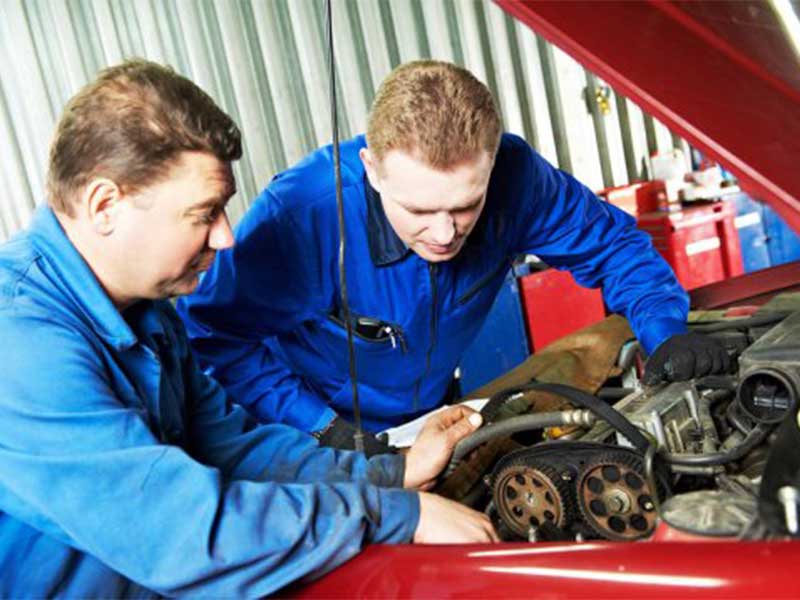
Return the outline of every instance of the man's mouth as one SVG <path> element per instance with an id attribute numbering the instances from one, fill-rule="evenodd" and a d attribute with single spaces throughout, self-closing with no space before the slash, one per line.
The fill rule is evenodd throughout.
<path id="1" fill-rule="evenodd" d="M 427 250 L 434 254 L 446 255 L 451 253 L 458 248 L 459 240 L 458 238 L 446 245 L 435 244 L 424 242 L 423 243 Z"/>
<path id="2" fill-rule="evenodd" d="M 194 272 L 202 272 L 206 271 L 210 268 L 214 261 L 215 257 L 215 253 L 211 253 L 210 255 L 203 255 L 199 257 L 194 261 L 190 267 L 190 270 Z"/>

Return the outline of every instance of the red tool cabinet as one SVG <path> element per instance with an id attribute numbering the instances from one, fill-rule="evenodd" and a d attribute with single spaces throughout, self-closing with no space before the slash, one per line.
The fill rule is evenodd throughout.
<path id="1" fill-rule="evenodd" d="M 638 227 L 652 236 L 655 247 L 673 268 L 680 283 L 688 290 L 744 273 L 739 239 L 735 224 L 735 207 L 728 203 L 717 202 L 684 209 L 675 213 L 651 213 L 640 215 L 638 219 Z"/>

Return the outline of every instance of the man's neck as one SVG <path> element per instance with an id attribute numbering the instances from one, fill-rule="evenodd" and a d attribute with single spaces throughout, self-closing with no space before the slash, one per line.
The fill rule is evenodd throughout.
<path id="1" fill-rule="evenodd" d="M 93 242 L 91 232 L 85 231 L 86 225 L 56 211 L 55 215 L 65 233 L 72 244 L 87 264 L 103 289 L 119 312 L 123 311 L 138 300 L 126 295 L 114 281 L 113 271 L 107 263 L 106 256 Z"/>

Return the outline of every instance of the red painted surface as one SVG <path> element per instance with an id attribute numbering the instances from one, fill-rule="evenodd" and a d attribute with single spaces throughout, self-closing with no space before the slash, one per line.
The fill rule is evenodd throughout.
<path id="1" fill-rule="evenodd" d="M 632 216 L 637 217 L 642 214 L 668 208 L 668 203 L 665 182 L 658 180 L 639 182 L 617 187 L 607 188 L 596 193 L 611 204 L 623 210 Z"/>
<path id="2" fill-rule="evenodd" d="M 735 207 L 729 203 L 719 202 L 690 208 L 674 213 L 650 213 L 639 216 L 638 227 L 652 236 L 654 246 L 674 270 L 681 285 L 689 290 L 744 273 L 739 237 L 735 225 Z"/>
<path id="3" fill-rule="evenodd" d="M 529 344 L 530 353 L 540 350 L 550 343 L 584 327 L 600 321 L 606 316 L 601 290 L 597 289 L 589 289 L 579 286 L 569 272 L 551 269 L 518 278 Z"/>
<path id="4" fill-rule="evenodd" d="M 327 575 L 320 581 L 294 590 L 290 595 L 307 598 L 604 598 L 694 598 L 800 598 L 800 580 L 795 575 L 800 555 L 800 542 L 704 542 L 672 542 L 469 545 L 465 546 L 377 546 L 367 548 L 362 555 Z"/>
<path id="5" fill-rule="evenodd" d="M 560 48 L 682 136 L 733 172 L 748 191 L 770 203 L 795 231 L 800 231 L 800 170 L 795 165 L 800 152 L 800 93 L 777 67 L 759 62 L 763 56 L 785 56 L 786 43 L 766 2 L 714 2 L 682 3 L 663 1 L 595 1 L 495 0 L 501 7 Z M 789 72 L 796 72 L 796 63 L 792 63 Z"/>
<path id="6" fill-rule="evenodd" d="M 751 304 L 761 304 L 776 294 L 781 292 L 800 291 L 800 262 L 793 262 L 736 277 L 710 285 L 692 290 L 690 294 L 691 308 L 697 310 L 706 310 L 722 308 L 745 301 Z"/>

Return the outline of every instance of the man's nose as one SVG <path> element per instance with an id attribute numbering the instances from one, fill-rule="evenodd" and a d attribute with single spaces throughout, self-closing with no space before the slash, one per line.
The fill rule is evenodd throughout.
<path id="1" fill-rule="evenodd" d="M 442 212 L 434 215 L 433 222 L 430 227 L 431 235 L 431 241 L 435 244 L 445 246 L 452 242 L 455 234 L 455 225 L 452 216 L 446 212 Z"/>
<path id="2" fill-rule="evenodd" d="M 224 210 L 212 224 L 209 233 L 208 245 L 212 249 L 217 250 L 221 250 L 232 247 L 234 243 L 234 239 L 229 220 Z"/>

